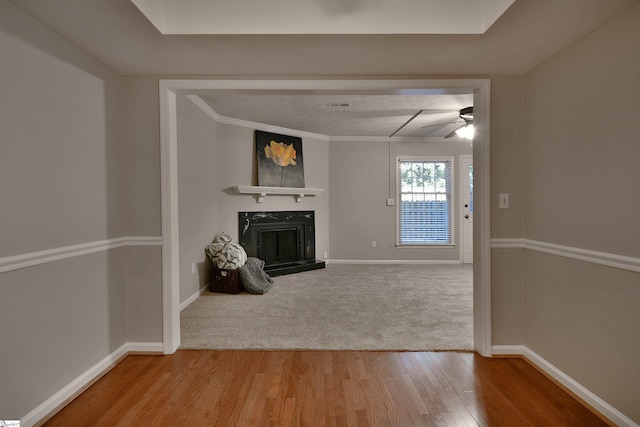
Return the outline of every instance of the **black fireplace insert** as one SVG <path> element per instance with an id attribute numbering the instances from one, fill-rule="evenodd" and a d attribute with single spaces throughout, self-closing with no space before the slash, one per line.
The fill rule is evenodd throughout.
<path id="1" fill-rule="evenodd" d="M 315 260 L 315 215 L 313 211 L 275 211 L 273 212 L 239 212 L 239 241 L 249 256 L 258 258 L 265 261 L 265 270 L 269 275 L 275 276 L 316 269 L 325 268 L 325 262 Z"/>

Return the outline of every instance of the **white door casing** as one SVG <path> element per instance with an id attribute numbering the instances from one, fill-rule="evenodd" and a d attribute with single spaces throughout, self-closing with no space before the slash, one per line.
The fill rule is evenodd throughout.
<path id="1" fill-rule="evenodd" d="M 463 263 L 473 263 L 473 157 L 468 155 L 462 155 L 460 158 L 460 202 L 461 240 L 461 246 L 460 255 Z"/>
<path id="2" fill-rule="evenodd" d="M 475 169 L 475 182 L 474 279 L 474 347 L 482 356 L 491 356 L 491 300 L 490 207 L 490 131 L 490 79 L 442 79 L 396 80 L 274 80 L 159 80 L 161 167 L 162 226 L 163 347 L 165 355 L 174 353 L 180 345 L 179 257 L 178 228 L 177 117 L 176 94 L 196 94 L 201 91 L 226 89 L 233 90 L 320 90 L 361 91 L 401 93 L 416 92 L 436 89 L 446 91 L 461 88 L 472 89 L 474 94 L 474 126 L 476 130 L 473 149 Z"/>

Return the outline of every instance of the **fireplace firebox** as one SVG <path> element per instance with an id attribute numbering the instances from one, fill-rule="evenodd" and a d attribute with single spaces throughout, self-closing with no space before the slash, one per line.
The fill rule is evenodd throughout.
<path id="1" fill-rule="evenodd" d="M 275 276 L 317 269 L 325 267 L 325 262 L 315 260 L 315 216 L 313 211 L 277 211 L 273 212 L 239 212 L 239 241 L 249 256 L 265 260 L 265 271 L 271 276 Z"/>

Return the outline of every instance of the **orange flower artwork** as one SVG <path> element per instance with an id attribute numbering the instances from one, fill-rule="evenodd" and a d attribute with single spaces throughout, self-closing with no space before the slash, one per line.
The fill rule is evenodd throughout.
<path id="1" fill-rule="evenodd" d="M 287 145 L 283 143 L 271 140 L 270 145 L 264 147 L 266 157 L 273 160 L 273 162 L 282 167 L 285 167 L 291 165 L 296 165 L 295 158 L 296 160 L 296 153 L 295 149 L 292 144 Z"/>
<path id="2" fill-rule="evenodd" d="M 255 138 L 258 172 L 258 186 L 275 187 L 305 188 L 302 148 L 302 138 L 271 133 L 255 130 Z"/>

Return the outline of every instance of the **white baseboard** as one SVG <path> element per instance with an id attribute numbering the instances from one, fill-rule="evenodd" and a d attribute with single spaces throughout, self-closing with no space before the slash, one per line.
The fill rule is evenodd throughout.
<path id="1" fill-rule="evenodd" d="M 183 310 L 192 303 L 199 297 L 203 294 L 208 290 L 208 284 L 207 284 L 192 295 L 180 304 L 179 310 L 181 311 Z"/>
<path id="2" fill-rule="evenodd" d="M 33 410 L 20 419 L 20 423 L 21 427 L 30 427 L 42 423 L 50 418 L 63 408 L 67 404 L 89 387 L 113 368 L 120 361 L 130 353 L 152 353 L 163 354 L 163 343 L 126 343 L 93 366 Z"/>
<path id="3" fill-rule="evenodd" d="M 639 425 L 583 386 L 556 367 L 531 350 L 525 347 L 523 356 L 545 373 L 565 387 L 572 393 L 601 414 L 620 427 L 640 427 Z"/>
<path id="4" fill-rule="evenodd" d="M 160 342 L 157 343 L 153 342 L 128 342 L 127 345 L 127 354 L 156 354 L 160 355 L 164 354 L 164 345 Z"/>
<path id="5" fill-rule="evenodd" d="M 520 355 L 526 359 L 540 370 L 563 386 L 577 397 L 614 423 L 619 426 L 632 427 L 640 427 L 640 426 L 593 393 L 569 376 L 537 354 L 523 345 L 497 345 L 492 347 L 492 355 L 497 357 L 504 356 L 513 356 Z"/>
<path id="6" fill-rule="evenodd" d="M 492 348 L 492 356 L 500 357 L 501 356 L 521 356 L 524 354 L 525 348 L 523 345 L 493 345 Z"/>
<path id="7" fill-rule="evenodd" d="M 457 265 L 461 264 L 461 260 L 353 260 L 335 259 L 330 260 L 324 260 L 328 264 L 343 264 L 378 265 L 382 264 L 409 265 L 409 264 L 416 265 Z"/>

